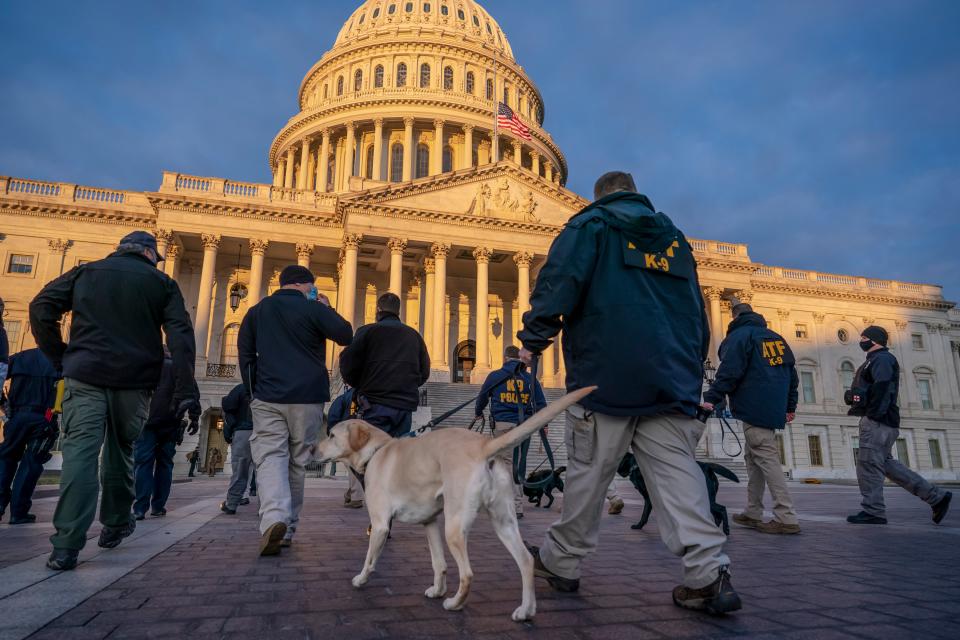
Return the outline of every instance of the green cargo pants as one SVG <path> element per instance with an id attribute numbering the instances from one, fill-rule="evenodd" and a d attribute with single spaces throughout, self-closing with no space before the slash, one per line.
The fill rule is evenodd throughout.
<path id="1" fill-rule="evenodd" d="M 103 490 L 99 520 L 104 526 L 116 527 L 125 525 L 130 521 L 132 504 L 135 498 L 133 468 L 133 446 L 147 420 L 151 393 L 145 390 L 125 390 L 97 387 L 67 377 L 63 405 L 62 467 L 59 499 L 53 521 L 57 531 L 51 538 L 54 548 L 80 550 L 85 546 L 87 532 L 94 520 L 99 489 L 102 482 Z"/>

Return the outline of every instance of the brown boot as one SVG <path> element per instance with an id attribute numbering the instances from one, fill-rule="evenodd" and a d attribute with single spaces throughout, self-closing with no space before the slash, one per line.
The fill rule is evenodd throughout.
<path id="1" fill-rule="evenodd" d="M 745 527 L 752 528 L 757 528 L 758 525 L 762 524 L 762 520 L 752 518 L 742 513 L 733 515 L 733 521 L 737 524 Z"/>
<path id="2" fill-rule="evenodd" d="M 768 522 L 762 522 L 756 525 L 755 529 L 761 533 L 786 535 L 793 534 L 799 534 L 801 531 L 799 524 L 786 524 L 776 520 L 772 520 Z"/>
<path id="3" fill-rule="evenodd" d="M 619 515 L 623 511 L 625 504 L 623 500 L 618 497 L 616 497 L 610 501 L 608 513 L 612 515 Z"/>
<path id="4" fill-rule="evenodd" d="M 693 589 L 682 585 L 677 587 L 673 591 L 673 602 L 680 607 L 695 610 L 705 611 L 712 615 L 720 615 L 741 609 L 741 601 L 730 581 L 730 576 L 727 567 L 721 567 L 717 579 L 711 584 L 699 589 Z"/>
<path id="5" fill-rule="evenodd" d="M 287 525 L 282 522 L 278 522 L 271 525 L 263 534 L 261 539 L 259 556 L 271 556 L 278 555 L 281 551 L 282 542 L 287 531 Z"/>

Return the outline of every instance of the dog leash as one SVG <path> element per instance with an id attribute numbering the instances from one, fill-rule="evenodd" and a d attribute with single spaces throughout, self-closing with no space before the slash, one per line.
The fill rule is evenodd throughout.
<path id="1" fill-rule="evenodd" d="M 739 437 L 723 414 L 722 408 L 715 410 L 715 414 L 721 423 L 721 448 L 724 454 L 731 458 L 738 458 L 743 452 L 743 444 Z M 739 448 L 738 452 L 734 454 L 730 454 L 726 449 L 725 444 L 725 438 L 727 431 L 733 436 Z"/>

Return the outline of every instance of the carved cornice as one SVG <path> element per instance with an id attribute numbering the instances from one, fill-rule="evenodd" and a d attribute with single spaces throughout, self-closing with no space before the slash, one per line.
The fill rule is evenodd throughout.
<path id="1" fill-rule="evenodd" d="M 4 207 L 0 207 L 0 214 L 6 214 L 37 218 L 83 220 L 111 225 L 143 227 L 148 228 L 154 226 L 156 219 L 152 212 L 148 214 L 126 211 L 102 209 L 92 209 L 85 207 L 73 206 L 69 208 L 60 206 L 55 203 L 32 202 L 13 205 L 6 203 Z"/>
<path id="2" fill-rule="evenodd" d="M 826 298 L 877 304 L 883 304 L 941 311 L 947 311 L 955 307 L 955 303 L 943 300 L 932 300 L 899 296 L 885 295 L 867 291 L 832 290 L 825 287 L 798 285 L 786 283 L 776 283 L 756 280 L 751 283 L 753 290 L 796 296 L 807 296 L 815 298 Z"/>
<path id="3" fill-rule="evenodd" d="M 249 239 L 249 247 L 252 255 L 260 256 L 264 256 L 269 246 L 269 241 L 264 239 L 254 238 Z"/>
<path id="4" fill-rule="evenodd" d="M 277 207 L 263 207 L 251 202 L 219 201 L 202 200 L 190 198 L 188 194 L 146 194 L 156 211 L 165 210 L 200 215 L 212 215 L 251 220 L 267 220 L 329 228 L 342 226 L 342 219 L 337 215 L 335 198 L 330 198 L 333 210 L 328 212 L 316 211 L 316 204 L 288 203 L 278 203 Z M 300 207 L 310 207 L 309 212 Z M 280 206 L 288 207 L 281 210 Z"/>
<path id="5" fill-rule="evenodd" d="M 522 251 L 514 254 L 512 258 L 518 268 L 525 268 L 529 269 L 532 264 L 534 256 L 531 252 Z"/>

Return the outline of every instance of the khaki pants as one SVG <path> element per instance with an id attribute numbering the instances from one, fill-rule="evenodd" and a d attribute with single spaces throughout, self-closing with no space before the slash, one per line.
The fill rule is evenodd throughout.
<path id="1" fill-rule="evenodd" d="M 87 533 L 96 515 L 98 492 L 102 484 L 100 522 L 106 527 L 122 527 L 131 521 L 131 510 L 135 497 L 133 467 L 133 447 L 147 419 L 151 394 L 143 390 L 123 390 L 103 388 L 66 378 L 63 406 L 63 437 L 62 448 L 63 462 L 60 481 L 60 494 L 53 520 L 56 532 L 50 539 L 55 548 L 79 550 L 85 546 Z"/>
<path id="2" fill-rule="evenodd" d="M 568 457 L 563 508 L 560 520 L 550 527 L 540 553 L 541 560 L 548 569 L 560 576 L 573 579 L 580 577 L 580 566 L 584 558 L 595 551 L 598 543 L 599 523 L 609 485 L 626 450 L 631 447 L 649 490 L 662 540 L 671 551 L 683 559 L 684 585 L 693 588 L 701 588 L 715 581 L 720 567 L 729 565 L 729 558 L 722 552 L 726 537 L 711 518 L 708 493 L 703 474 L 695 460 L 695 449 L 705 426 L 691 418 L 677 415 L 665 415 L 650 417 L 618 417 L 586 412 L 581 406 L 574 406 L 567 411 L 566 442 Z"/>
<path id="3" fill-rule="evenodd" d="M 743 429 L 746 443 L 744 457 L 748 475 L 748 503 L 744 515 L 753 519 L 762 520 L 764 511 L 763 500 L 765 487 L 769 488 L 773 501 L 773 509 L 774 519 L 784 524 L 793 525 L 798 524 L 798 520 L 791 497 L 788 490 L 779 455 L 779 451 L 774 430 L 743 423 Z"/>
<path id="4" fill-rule="evenodd" d="M 288 527 L 288 537 L 296 530 L 304 497 L 305 465 L 309 460 L 311 448 L 318 443 L 323 417 L 323 404 L 276 404 L 255 400 L 250 404 L 254 425 L 250 443 L 257 474 L 260 523 L 260 530 L 263 534 L 273 523 L 284 522 Z"/>

